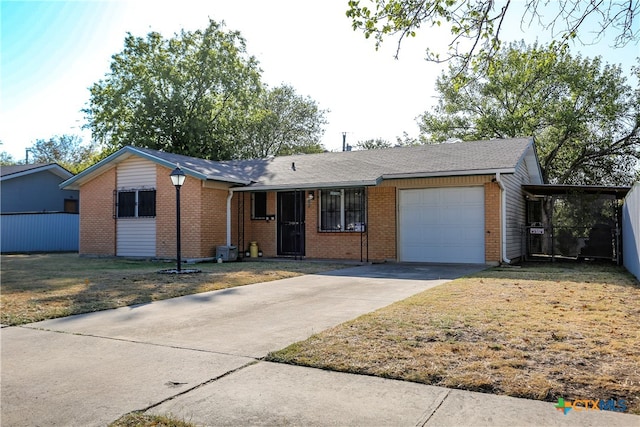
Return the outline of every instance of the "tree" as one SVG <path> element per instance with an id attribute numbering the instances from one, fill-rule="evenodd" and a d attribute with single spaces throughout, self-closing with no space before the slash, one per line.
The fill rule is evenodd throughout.
<path id="1" fill-rule="evenodd" d="M 57 163 L 72 173 L 77 173 L 95 162 L 95 158 L 98 154 L 93 144 L 83 145 L 81 137 L 74 135 L 64 135 L 60 136 L 55 136 L 46 140 L 42 139 L 37 140 L 28 150 L 32 155 L 32 163 Z"/>
<path id="2" fill-rule="evenodd" d="M 16 161 L 14 160 L 12 155 L 5 151 L 1 151 L 3 152 L 0 152 L 0 165 L 15 165 Z"/>
<path id="3" fill-rule="evenodd" d="M 127 34 L 123 51 L 113 56 L 110 71 L 105 78 L 92 86 L 89 106 L 84 110 L 94 139 L 109 149 L 116 149 L 128 144 L 216 160 L 233 158 L 236 153 L 236 144 L 247 119 L 247 110 L 260 90 L 260 72 L 256 59 L 246 53 L 245 41 L 238 32 L 224 31 L 224 25 L 211 20 L 205 31 L 183 32 L 170 39 L 164 39 L 159 33 L 150 32 L 145 39 Z"/>
<path id="4" fill-rule="evenodd" d="M 629 184 L 633 179 L 634 170 L 640 157 L 640 88 L 630 86 L 622 73 L 621 67 L 603 64 L 600 58 L 591 59 L 571 56 L 567 51 L 556 46 L 527 46 L 521 44 L 512 44 L 498 52 L 491 66 L 484 72 L 467 69 L 463 74 L 459 74 L 454 64 L 436 80 L 436 89 L 440 95 L 438 105 L 418 118 L 422 142 L 436 142 L 454 138 L 469 140 L 534 136 L 544 178 L 546 182 L 569 184 Z M 634 76 L 640 81 L 640 65 L 633 69 Z"/>
<path id="5" fill-rule="evenodd" d="M 355 147 L 359 150 L 381 149 L 386 148 L 391 148 L 392 144 L 388 141 L 384 139 L 381 138 L 371 139 L 363 141 L 358 141 Z"/>
<path id="6" fill-rule="evenodd" d="M 320 140 L 324 132 L 322 125 L 326 124 L 325 114 L 327 110 L 321 110 L 311 98 L 298 95 L 292 87 L 285 85 L 262 91 L 258 100 L 252 107 L 249 120 L 242 137 L 243 143 L 240 149 L 242 158 L 264 158 L 270 156 L 275 156 L 306 153 L 316 153 L 324 151 L 324 147 L 320 144 Z"/>
<path id="7" fill-rule="evenodd" d="M 513 7 L 511 0 L 496 1 L 491 0 L 371 0 L 373 6 L 362 6 L 360 0 L 349 0 L 347 16 L 351 18 L 354 30 L 361 30 L 367 38 L 374 36 L 377 49 L 385 37 L 392 35 L 398 36 L 396 57 L 404 37 L 412 37 L 424 26 L 439 28 L 445 26 L 451 33 L 446 56 L 427 48 L 427 60 L 441 62 L 456 59 L 460 69 L 466 68 L 474 55 L 478 54 L 480 64 L 489 61 L 501 48 L 501 29 L 506 19 L 511 19 Z M 562 44 L 590 33 L 595 41 L 609 30 L 614 31 L 616 48 L 639 39 L 640 33 L 634 21 L 640 14 L 640 3 L 635 0 L 594 1 L 576 0 L 559 0 L 553 3 L 546 0 L 528 0 L 520 17 L 521 26 L 536 22 Z"/>

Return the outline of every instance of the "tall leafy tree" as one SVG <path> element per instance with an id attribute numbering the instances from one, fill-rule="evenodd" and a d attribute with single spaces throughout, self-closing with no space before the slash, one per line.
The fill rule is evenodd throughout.
<path id="1" fill-rule="evenodd" d="M 285 84 L 262 92 L 256 102 L 252 105 L 250 117 L 241 137 L 242 145 L 239 150 L 240 156 L 246 158 L 261 158 L 265 157 L 305 153 L 316 153 L 324 151 L 324 147 L 320 143 L 324 130 L 322 126 L 327 123 L 325 118 L 326 110 L 320 109 L 317 103 L 309 97 L 298 95 L 293 87 Z"/>
<path id="2" fill-rule="evenodd" d="M 574 39 L 589 43 L 602 37 L 606 31 L 614 35 L 616 48 L 631 42 L 637 42 L 640 37 L 640 31 L 635 21 L 640 15 L 640 2 L 633 0 L 590 1 L 580 0 L 528 0 L 522 4 L 523 8 L 520 17 L 514 10 L 515 1 L 509 0 L 356 0 L 349 0 L 347 14 L 351 18 L 353 29 L 362 31 L 367 38 L 374 36 L 377 48 L 389 36 L 397 37 L 397 53 L 404 38 L 415 36 L 418 31 L 428 28 L 446 28 L 451 34 L 447 52 L 440 52 L 427 49 L 427 60 L 441 62 L 455 59 L 460 70 L 467 67 L 475 54 L 481 60 L 475 64 L 486 64 L 501 48 L 501 30 L 505 21 L 519 19 L 522 26 L 536 25 L 549 32 L 554 39 L 564 43 Z"/>
<path id="3" fill-rule="evenodd" d="M 29 148 L 29 152 L 33 157 L 29 160 L 34 163 L 56 163 L 73 173 L 77 173 L 95 162 L 95 158 L 99 155 L 94 145 L 90 144 L 83 144 L 82 138 L 76 135 L 66 135 L 56 136 L 46 139 L 39 139 Z"/>
<path id="4" fill-rule="evenodd" d="M 236 144 L 248 117 L 246 112 L 260 90 L 260 72 L 256 58 L 247 54 L 245 43 L 239 32 L 225 31 L 224 24 L 210 20 L 207 29 L 191 32 L 183 31 L 168 39 L 153 31 L 143 38 L 127 34 L 123 51 L 113 56 L 109 74 L 90 88 L 91 95 L 89 105 L 84 111 L 94 138 L 106 148 L 115 149 L 125 145 L 134 145 L 217 160 L 233 158 L 237 150 Z"/>
<path id="5" fill-rule="evenodd" d="M 436 88 L 440 95 L 439 104 L 431 111 L 427 111 L 418 118 L 422 142 L 438 142 L 453 138 L 468 140 L 534 136 L 536 140 L 537 150 L 545 180 L 554 183 L 583 184 L 628 184 L 634 180 L 635 168 L 640 158 L 640 87 L 629 85 L 620 66 L 603 64 L 599 57 L 592 59 L 570 55 L 566 50 L 555 45 L 545 46 L 526 46 L 521 43 L 510 45 L 497 53 L 491 66 L 481 71 L 469 69 L 460 74 L 455 64 L 437 79 Z M 640 67 L 634 67 L 632 74 L 640 82 Z"/>

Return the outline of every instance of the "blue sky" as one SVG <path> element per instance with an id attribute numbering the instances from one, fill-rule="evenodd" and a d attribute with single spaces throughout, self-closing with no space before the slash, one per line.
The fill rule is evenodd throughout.
<path id="1" fill-rule="evenodd" d="M 105 76 L 109 69 L 111 55 L 121 52 L 126 32 L 142 37 L 152 30 L 169 37 L 182 29 L 191 30 L 206 28 L 209 18 L 226 22 L 228 30 L 239 30 L 247 42 L 247 51 L 260 61 L 264 81 L 273 86 L 285 83 L 292 85 L 300 95 L 309 96 L 318 102 L 321 108 L 330 110 L 323 143 L 330 150 L 341 149 L 342 132 L 347 132 L 347 141 L 353 145 L 360 140 L 382 137 L 392 142 L 405 131 L 412 135 L 418 133 L 414 118 L 435 104 L 434 82 L 444 66 L 423 61 L 424 47 L 441 45 L 448 38 L 425 30 L 403 44 L 399 61 L 394 59 L 395 41 L 390 39 L 376 52 L 372 41 L 353 31 L 345 14 L 348 0 L 204 0 L 20 1 L 0 0 L 0 131 L 1 151 L 7 151 L 17 160 L 23 160 L 26 149 L 36 140 L 64 134 L 79 134 L 87 141 L 90 136 L 79 128 L 85 123 L 81 110 L 89 100 L 88 87 Z M 621 63 L 628 69 L 640 54 L 638 43 L 616 51 L 604 40 L 595 45 L 579 48 L 588 56 L 601 55 L 608 63 Z M 518 13 L 511 15 L 510 26 L 501 32 L 507 40 L 549 41 L 549 35 L 537 28 L 520 31 Z"/>

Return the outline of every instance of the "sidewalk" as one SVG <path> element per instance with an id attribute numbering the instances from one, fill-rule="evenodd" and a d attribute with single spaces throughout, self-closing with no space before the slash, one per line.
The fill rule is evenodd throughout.
<path id="1" fill-rule="evenodd" d="M 161 404 L 147 411 L 154 414 L 167 414 L 200 425 L 214 426 L 279 425 L 324 426 L 516 426 L 611 426 L 640 426 L 640 416 L 603 411 L 570 411 L 565 415 L 551 403 L 457 390 L 367 376 L 355 375 L 261 361 L 244 367 L 231 374 Z"/>

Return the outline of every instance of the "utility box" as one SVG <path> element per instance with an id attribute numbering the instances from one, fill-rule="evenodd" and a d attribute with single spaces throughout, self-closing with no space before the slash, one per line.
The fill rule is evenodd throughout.
<path id="1" fill-rule="evenodd" d="M 217 246 L 216 251 L 216 259 L 221 259 L 226 262 L 232 261 L 236 261 L 238 254 L 236 246 Z"/>

